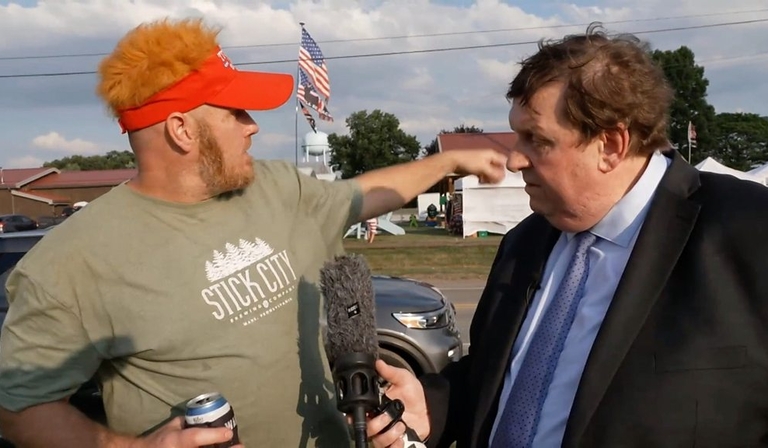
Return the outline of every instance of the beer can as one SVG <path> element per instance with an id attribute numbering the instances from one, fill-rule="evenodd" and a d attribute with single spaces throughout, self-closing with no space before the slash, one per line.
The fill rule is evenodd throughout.
<path id="1" fill-rule="evenodd" d="M 200 395 L 188 401 L 186 405 L 185 418 L 185 426 L 189 428 L 194 427 L 210 428 L 217 427 L 226 427 L 233 431 L 233 438 L 228 442 L 206 446 L 200 448 L 228 448 L 239 444 L 238 428 L 233 408 L 223 395 L 219 393 L 213 392 Z"/>

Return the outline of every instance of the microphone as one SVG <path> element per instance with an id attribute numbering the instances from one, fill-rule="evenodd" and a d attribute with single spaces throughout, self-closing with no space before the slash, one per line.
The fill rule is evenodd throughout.
<path id="1" fill-rule="evenodd" d="M 336 395 L 338 410 L 352 417 L 353 434 L 356 448 L 367 448 L 366 422 L 368 414 L 376 416 L 386 411 L 392 418 L 392 422 L 380 432 L 385 432 L 401 420 L 405 408 L 400 400 L 391 400 L 381 393 L 378 374 L 375 369 L 375 362 L 378 357 L 378 342 L 376 328 L 374 290 L 369 266 L 360 254 L 340 255 L 325 263 L 320 272 L 320 285 L 324 298 L 327 326 L 324 332 L 325 350 L 332 373 Z M 414 431 L 406 426 L 405 446 L 414 448 L 424 446 Z"/>

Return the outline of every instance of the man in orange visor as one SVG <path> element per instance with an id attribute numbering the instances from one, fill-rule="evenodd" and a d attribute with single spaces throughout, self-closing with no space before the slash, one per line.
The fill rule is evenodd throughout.
<path id="1" fill-rule="evenodd" d="M 491 183 L 504 178 L 506 155 L 492 151 L 454 151 L 362 174 L 355 178 L 329 182 L 302 175 L 292 163 L 252 159 L 248 152 L 259 127 L 248 112 L 273 110 L 286 103 L 295 91 L 292 75 L 238 71 L 217 43 L 218 31 L 197 20 L 161 20 L 133 28 L 100 64 L 97 92 L 126 135 L 136 157 L 137 173 L 132 180 L 111 190 L 52 230 L 18 264 L 7 280 L 10 309 L 0 341 L 0 432 L 19 446 L 74 447 L 199 447 L 229 441 L 233 432 L 227 428 L 182 428 L 181 417 L 187 401 L 207 392 L 222 393 L 235 411 L 240 443 L 248 447 L 350 446 L 346 420 L 336 409 L 330 372 L 322 349 L 319 272 L 325 261 L 343 252 L 342 239 L 349 226 L 397 209 L 451 173 L 474 174 Z M 96 424 L 67 403 L 68 398 L 91 377 L 100 384 L 107 424 Z"/>

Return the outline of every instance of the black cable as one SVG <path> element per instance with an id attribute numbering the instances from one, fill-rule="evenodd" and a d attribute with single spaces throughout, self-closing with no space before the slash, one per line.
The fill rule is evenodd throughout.
<path id="1" fill-rule="evenodd" d="M 515 46 L 538 44 L 539 40 L 533 41 L 525 41 L 465 46 L 461 46 L 414 50 L 396 51 L 376 53 L 366 53 L 336 56 L 326 56 L 325 60 L 352 59 L 401 55 L 430 53 L 465 50 Z M 640 31 L 628 33 L 636 35 L 649 34 L 678 31 L 750 24 L 768 22 L 768 18 L 698 25 L 684 26 Z M 0 79 L 70 76 L 96 74 L 96 71 L 73 71 L 71 72 L 61 72 L 0 75 Z M 290 59 L 247 62 L 233 64 L 237 66 L 262 65 L 269 64 L 288 63 L 297 62 L 296 58 Z"/>
<path id="2" fill-rule="evenodd" d="M 454 36 L 476 34 L 485 34 L 502 32 L 579 27 L 586 27 L 590 23 L 580 23 L 576 24 L 565 24 L 557 25 L 495 29 L 421 34 L 376 37 L 368 38 L 341 39 L 317 41 L 318 44 L 335 43 L 366 42 L 371 41 L 405 39 L 416 38 Z M 729 15 L 764 12 L 768 12 L 768 8 L 750 10 L 732 11 L 726 11 L 715 13 L 691 14 L 687 15 L 611 21 L 602 22 L 608 25 L 616 24 L 635 23 L 668 20 L 686 19 Z M 25 60 L 105 56 L 110 53 L 72 53 L 69 54 L 26 56 L 10 56 L 0 57 L 0 61 L 13 60 Z M 225 46 L 221 48 L 226 49 L 260 48 L 298 45 L 297 42 L 285 42 L 283 43 L 256 44 Z"/>

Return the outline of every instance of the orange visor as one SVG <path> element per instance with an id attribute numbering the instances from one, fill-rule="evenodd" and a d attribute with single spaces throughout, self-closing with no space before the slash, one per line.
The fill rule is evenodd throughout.
<path id="1" fill-rule="evenodd" d="M 164 121 L 172 112 L 186 112 L 205 104 L 226 108 L 246 110 L 271 110 L 283 105 L 292 96 L 294 85 L 294 78 L 289 74 L 238 71 L 219 47 L 200 67 L 176 83 L 152 96 L 140 106 L 119 111 L 119 123 L 123 132 L 138 130 Z"/>

